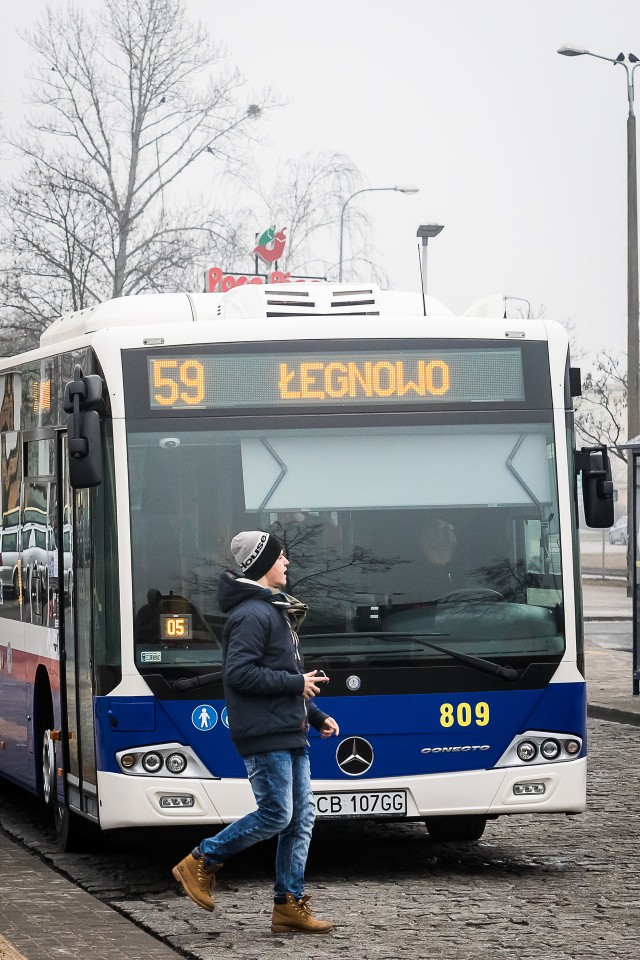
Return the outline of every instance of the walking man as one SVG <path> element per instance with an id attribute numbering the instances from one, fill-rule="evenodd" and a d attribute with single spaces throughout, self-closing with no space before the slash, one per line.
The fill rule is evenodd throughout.
<path id="1" fill-rule="evenodd" d="M 304 896 L 304 874 L 315 814 L 311 789 L 307 734 L 310 724 L 325 738 L 340 734 L 337 723 L 318 708 L 312 700 L 329 679 L 313 670 L 305 673 L 297 632 L 306 616 L 307 606 L 284 592 L 288 562 L 276 537 L 261 531 L 240 532 L 232 541 L 231 550 L 242 574 L 226 569 L 219 580 L 218 597 L 222 612 L 230 612 L 223 631 L 223 679 L 231 738 L 245 764 L 258 809 L 205 840 L 173 868 L 173 875 L 196 904 L 207 910 L 215 909 L 212 894 L 216 874 L 227 859 L 259 841 L 278 835 L 272 932 L 328 933 L 334 928 L 329 921 L 317 919 L 311 913 L 308 896 Z"/>

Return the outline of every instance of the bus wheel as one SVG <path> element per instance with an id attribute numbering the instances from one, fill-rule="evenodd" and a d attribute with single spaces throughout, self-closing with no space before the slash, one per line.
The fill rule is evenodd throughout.
<path id="1" fill-rule="evenodd" d="M 57 773 L 55 749 L 55 745 L 50 735 L 50 730 L 46 729 L 44 733 L 42 743 L 42 790 L 44 803 L 48 807 L 52 807 L 57 791 Z"/>
<path id="2" fill-rule="evenodd" d="M 56 836 L 58 847 L 61 852 L 86 852 L 91 850 L 94 845 L 98 835 L 98 830 L 93 823 L 87 821 L 71 810 L 56 797 L 54 804 L 54 820 Z"/>
<path id="3" fill-rule="evenodd" d="M 425 818 L 425 823 L 432 841 L 440 843 L 453 842 L 471 842 L 479 840 L 483 835 L 487 822 L 486 817 L 474 815 L 458 815 L 456 816 L 441 816 Z"/>

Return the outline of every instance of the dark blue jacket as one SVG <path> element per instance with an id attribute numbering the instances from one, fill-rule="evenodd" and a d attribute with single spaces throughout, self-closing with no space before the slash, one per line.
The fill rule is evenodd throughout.
<path id="1" fill-rule="evenodd" d="M 311 701 L 304 700 L 304 663 L 287 612 L 289 605 L 284 594 L 276 594 L 254 582 L 239 576 L 231 570 L 225 570 L 219 579 L 218 598 L 222 611 L 230 613 L 223 630 L 223 679 L 231 738 L 241 756 L 270 751 L 292 749 L 306 746 L 309 723 L 319 730 L 327 716 Z"/>

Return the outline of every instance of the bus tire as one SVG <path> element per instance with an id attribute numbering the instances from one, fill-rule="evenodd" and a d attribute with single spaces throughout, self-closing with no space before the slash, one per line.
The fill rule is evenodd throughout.
<path id="1" fill-rule="evenodd" d="M 95 845 L 98 834 L 98 829 L 93 823 L 88 821 L 70 809 L 56 797 L 54 804 L 54 822 L 57 842 L 60 852 L 86 852 L 92 850 Z"/>
<path id="2" fill-rule="evenodd" d="M 35 753 L 35 744 L 38 744 L 39 756 L 35 755 L 34 759 L 37 765 L 35 771 L 35 782 L 37 795 L 42 799 L 46 807 L 51 808 L 57 787 L 57 761 L 55 744 L 51 737 L 51 729 L 54 723 L 53 703 L 49 678 L 44 668 L 39 666 L 36 673 L 34 688 L 34 698 L 32 707 L 34 738 L 34 755 Z"/>
<path id="3" fill-rule="evenodd" d="M 486 817 L 477 815 L 455 815 L 451 816 L 425 817 L 425 824 L 432 840 L 437 843 L 460 842 L 471 842 L 479 840 L 483 835 L 487 821 Z"/>

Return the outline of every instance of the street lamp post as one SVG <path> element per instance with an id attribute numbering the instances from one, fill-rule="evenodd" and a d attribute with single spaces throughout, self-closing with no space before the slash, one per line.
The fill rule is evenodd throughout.
<path id="1" fill-rule="evenodd" d="M 438 235 L 442 230 L 444 225 L 432 223 L 420 225 L 417 231 L 417 237 L 421 239 L 422 243 L 421 277 L 422 283 L 423 309 L 426 317 L 427 270 L 427 248 L 428 240 Z"/>
<path id="2" fill-rule="evenodd" d="M 588 55 L 624 67 L 627 77 L 628 115 L 627 122 L 627 166 L 628 286 L 628 381 L 627 393 L 628 413 L 628 438 L 630 439 L 640 434 L 640 365 L 639 342 L 638 239 L 636 150 L 636 119 L 634 111 L 634 72 L 640 61 L 633 53 L 626 56 L 621 53 L 615 58 L 603 56 L 584 49 L 565 46 L 558 49 L 558 53 L 567 56 L 575 56 Z"/>
<path id="3" fill-rule="evenodd" d="M 418 187 L 410 186 L 397 186 L 378 188 L 363 188 L 355 192 L 347 198 L 342 208 L 340 222 L 339 249 L 339 282 L 342 282 L 343 276 L 343 248 L 344 222 L 345 210 L 350 201 L 356 196 L 365 192 L 393 191 L 400 192 L 404 194 L 415 194 L 420 191 Z"/>
<path id="4" fill-rule="evenodd" d="M 628 358 L 627 391 L 628 441 L 640 435 L 640 374 L 639 319 L 638 250 L 637 176 L 636 161 L 636 120 L 634 110 L 634 73 L 640 61 L 632 52 L 626 57 L 622 52 L 615 58 L 604 56 L 582 48 L 564 46 L 557 49 L 559 54 L 571 57 L 585 55 L 604 60 L 623 67 L 626 71 L 628 104 L 627 135 L 627 243 L 628 267 L 627 287 L 628 299 L 627 350 Z M 630 546 L 628 552 L 628 590 L 630 593 L 634 580 L 635 558 Z M 630 466 L 628 474 L 628 486 L 627 497 L 629 505 L 631 499 L 632 485 L 635 481 Z M 632 512 L 628 507 L 629 525 L 628 545 L 633 543 Z M 630 465 L 634 459 L 630 456 Z"/>

